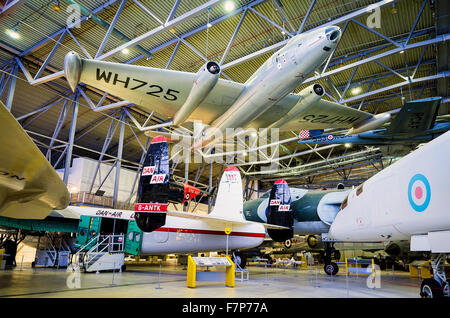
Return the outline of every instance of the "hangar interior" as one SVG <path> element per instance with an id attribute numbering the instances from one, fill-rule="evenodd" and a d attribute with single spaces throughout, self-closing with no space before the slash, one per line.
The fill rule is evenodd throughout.
<path id="1" fill-rule="evenodd" d="M 437 116 L 438 121 L 449 121 L 449 2 L 441 0 L 360 0 L 356 1 L 342 0 L 226 0 L 161 1 L 147 0 L 1 0 L 0 5 L 0 99 L 64 181 L 70 193 L 71 205 L 92 206 L 108 209 L 129 210 L 135 206 L 140 176 L 153 135 L 145 135 L 148 130 L 171 132 L 165 123 L 171 119 L 166 112 L 152 111 L 152 105 L 139 105 L 82 82 L 73 91 L 64 76 L 64 57 L 72 50 L 85 59 L 196 73 L 208 61 L 217 61 L 221 67 L 220 79 L 244 83 L 279 49 L 295 36 L 325 26 L 338 25 L 341 31 L 341 39 L 329 58 L 293 92 L 298 93 L 317 82 L 325 89 L 323 99 L 375 115 L 387 112 L 395 115 L 408 101 L 442 96 Z M 231 161 L 242 177 L 243 199 L 247 201 L 258 199 L 270 190 L 275 181 L 282 178 L 293 188 L 313 190 L 353 189 L 404 156 L 388 152 L 383 146 L 351 144 L 314 145 L 299 143 L 299 130 L 283 131 L 272 141 L 277 148 L 277 157 L 264 153 L 255 160 L 250 138 L 241 143 L 241 149 L 228 155 L 229 162 L 180 160 L 180 153 L 170 152 L 170 169 L 172 180 L 178 184 L 187 183 L 199 189 L 201 194 L 187 203 L 173 203 L 168 207 L 179 211 L 207 214 L 212 211 L 222 175 Z M 322 274 L 324 251 L 320 235 L 295 236 L 288 244 L 265 241 L 257 251 L 266 250 L 256 258 L 247 255 L 251 280 L 255 279 L 256 285 L 237 284 L 241 291 L 223 293 L 223 297 L 248 297 L 250 293 L 258 295 L 258 284 L 266 283 L 287 297 L 297 297 L 291 286 L 307 297 L 334 297 L 333 284 L 339 285 L 340 297 L 349 297 L 348 282 Z M 382 278 L 391 287 L 377 292 L 366 292 L 364 279 L 349 282 L 354 290 L 350 297 L 417 297 L 417 287 L 427 274 L 426 255 L 408 255 L 408 245 L 402 242 L 380 247 L 343 242 L 334 258 L 342 263 L 345 259 L 377 257 L 386 261 Z M 29 295 L 48 291 L 36 287 L 45 276 L 30 269 L 41 245 L 63 246 L 79 232 L 78 224 L 68 224 L 53 230 L 64 235 L 55 235 L 47 228 L 1 218 L 1 249 L 9 239 L 18 246 L 13 284 L 23 275 L 36 275 L 36 285 L 15 290 L 10 286 L 4 295 Z M 160 284 L 158 257 L 134 255 L 126 258 L 131 273 L 104 273 L 104 281 L 123 285 L 148 277 L 149 284 Z M 159 256 L 164 264 L 163 274 L 167 296 L 186 297 L 185 292 L 175 292 L 182 284 L 184 272 L 171 282 L 172 264 L 180 271 L 187 263 L 185 256 Z M 109 223 L 105 217 L 98 229 L 105 233 L 118 234 L 119 222 Z M 420 274 L 413 278 L 401 270 L 415 259 Z M 271 280 L 267 283 L 267 268 L 261 262 L 269 254 L 275 262 L 268 267 Z M 297 261 L 309 264 L 307 251 L 312 251 L 315 265 L 303 267 Z M 89 297 L 89 291 L 83 294 L 68 291 L 67 297 Z M 208 297 L 207 291 L 198 290 L 193 297 Z M 120 298 L 121 287 L 106 295 Z M 288 276 L 299 278 L 299 284 L 290 284 Z M 86 286 L 96 286 L 97 280 L 90 277 Z M 322 284 L 321 293 L 308 290 Z M 395 286 L 395 279 L 404 283 L 410 287 Z M 151 276 L 142 276 L 146 265 Z M 204 116 L 210 121 L 214 115 L 206 112 Z M 185 124 L 184 129 L 192 129 L 192 124 Z"/>

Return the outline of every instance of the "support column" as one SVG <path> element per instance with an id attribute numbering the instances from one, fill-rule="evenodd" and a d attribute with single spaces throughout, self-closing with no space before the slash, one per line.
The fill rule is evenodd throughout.
<path id="1" fill-rule="evenodd" d="M 125 123 L 126 113 L 123 111 L 120 118 L 121 123 L 120 124 L 120 129 L 118 145 L 118 150 L 116 164 L 116 173 L 114 185 L 113 201 L 113 205 L 116 209 L 117 207 L 117 202 L 119 189 L 120 175 L 122 157 L 124 140 L 125 127 Z"/>
<path id="2" fill-rule="evenodd" d="M 74 95 L 73 110 L 71 124 L 70 128 L 69 137 L 67 148 L 67 152 L 66 157 L 65 166 L 63 178 L 63 182 L 67 185 L 70 171 L 70 167 L 71 163 L 72 155 L 74 140 L 76 129 L 77 117 L 78 113 L 79 101 L 79 94 L 78 89 Z"/>
<path id="3" fill-rule="evenodd" d="M 9 111 L 11 111 L 13 101 L 16 85 L 18 70 L 18 66 L 16 63 L 15 65 L 10 76 L 10 81 L 8 93 L 6 102 L 6 106 Z"/>

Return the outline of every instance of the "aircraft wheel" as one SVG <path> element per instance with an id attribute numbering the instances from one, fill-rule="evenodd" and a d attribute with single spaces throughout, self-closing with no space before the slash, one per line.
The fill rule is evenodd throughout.
<path id="1" fill-rule="evenodd" d="M 439 283 L 434 279 L 430 278 L 426 279 L 424 279 L 421 285 L 420 294 L 421 298 L 439 298 L 443 297 L 443 289 Z"/>
<path id="2" fill-rule="evenodd" d="M 247 258 L 245 254 L 241 252 L 234 252 L 233 255 L 233 262 L 237 265 L 239 265 L 242 269 L 246 267 Z"/>
<path id="3" fill-rule="evenodd" d="M 284 241 L 284 246 L 287 248 L 291 248 L 292 244 L 292 240 L 291 239 L 287 239 L 289 240 Z"/>
<path id="4" fill-rule="evenodd" d="M 333 276 L 337 274 L 339 270 L 339 268 L 337 264 L 333 262 L 329 263 L 324 265 L 324 269 L 325 273 L 331 276 Z"/>

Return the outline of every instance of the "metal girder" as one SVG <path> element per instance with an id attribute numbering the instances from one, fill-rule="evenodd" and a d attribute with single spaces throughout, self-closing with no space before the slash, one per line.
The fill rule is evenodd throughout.
<path id="1" fill-rule="evenodd" d="M 312 0 L 310 5 L 306 13 L 298 30 L 296 34 L 298 34 L 302 32 L 306 23 L 307 20 L 316 2 L 316 0 Z"/>
<path id="2" fill-rule="evenodd" d="M 248 11 L 246 10 L 244 10 L 237 25 L 229 42 L 223 54 L 219 63 L 221 65 L 222 65 L 226 58 L 233 43 L 236 36 L 239 31 L 243 21 Z"/>
<path id="3" fill-rule="evenodd" d="M 172 20 L 167 23 L 160 26 L 143 34 L 112 50 L 98 57 L 99 61 L 114 55 L 122 50 L 136 45 L 144 41 L 150 37 L 161 33 L 167 31 L 186 20 L 191 19 L 199 15 L 208 9 L 222 2 L 221 0 L 211 0 L 206 3 Z"/>
<path id="4" fill-rule="evenodd" d="M 442 72 L 435 75 L 427 76 L 419 78 L 416 78 L 409 81 L 407 80 L 400 83 L 395 84 L 379 89 L 352 97 L 351 97 L 341 101 L 344 103 L 348 103 L 359 99 L 378 94 L 382 92 L 388 91 L 407 85 L 434 80 L 450 77 L 450 71 L 444 71 L 446 72 Z"/>
<path id="5" fill-rule="evenodd" d="M 65 165 L 64 173 L 63 177 L 63 181 L 67 186 L 69 175 L 71 162 L 72 158 L 72 154 L 74 142 L 78 112 L 79 104 L 79 93 L 78 90 L 75 94 L 75 97 L 73 103 L 73 108 L 71 124 L 70 128 L 69 135 Z"/>
<path id="6" fill-rule="evenodd" d="M 122 12 L 127 0 L 122 0 L 120 5 L 116 12 L 115 16 L 114 17 L 108 28 L 106 33 L 100 45 L 94 58 L 95 59 L 97 59 L 99 55 L 103 52 L 105 46 L 112 32 L 115 28 L 115 26 L 119 17 Z"/>
<path id="7" fill-rule="evenodd" d="M 374 9 L 382 7 L 388 4 L 393 2 L 393 0 L 383 0 L 353 12 L 345 15 L 339 18 L 332 20 L 310 30 L 308 31 L 313 31 L 321 27 L 339 24 L 345 22 L 349 20 L 354 19 L 374 10 Z M 222 70 L 239 65 L 240 64 L 247 61 L 258 57 L 267 53 L 275 50 L 287 44 L 288 40 L 284 40 L 265 48 L 260 50 L 241 58 L 237 59 L 222 66 Z"/>

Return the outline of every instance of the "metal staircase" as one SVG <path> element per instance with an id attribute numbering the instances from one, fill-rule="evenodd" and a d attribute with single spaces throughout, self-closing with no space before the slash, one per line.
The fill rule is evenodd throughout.
<path id="1" fill-rule="evenodd" d="M 59 267 L 63 267 L 67 266 L 69 256 L 71 252 L 71 247 L 66 241 L 64 237 L 59 236 L 52 236 L 47 232 L 46 235 L 38 238 L 38 242 L 36 248 L 36 253 L 35 260 L 32 265 L 33 266 L 40 265 L 38 266 L 53 267 L 57 266 Z"/>
<path id="2" fill-rule="evenodd" d="M 87 272 L 97 272 L 109 270 L 121 270 L 124 263 L 124 242 L 125 240 L 124 235 L 97 235 L 90 239 L 85 245 L 81 246 L 78 250 L 72 257 L 72 270 L 83 270 Z"/>

